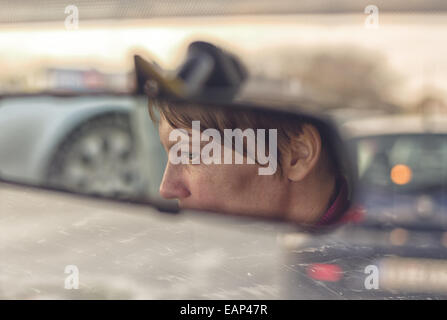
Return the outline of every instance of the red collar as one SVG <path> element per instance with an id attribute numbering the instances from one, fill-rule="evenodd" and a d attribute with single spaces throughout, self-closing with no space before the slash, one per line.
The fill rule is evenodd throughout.
<path id="1" fill-rule="evenodd" d="M 346 178 L 342 177 L 336 180 L 336 187 L 338 190 L 337 196 L 328 209 L 316 224 L 316 226 L 326 226 L 334 223 L 338 221 L 345 212 L 349 206 L 348 189 Z"/>

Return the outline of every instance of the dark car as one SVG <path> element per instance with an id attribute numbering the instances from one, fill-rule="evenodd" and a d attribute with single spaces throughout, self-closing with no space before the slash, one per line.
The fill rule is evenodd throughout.
<path id="1" fill-rule="evenodd" d="M 351 147 L 357 159 L 359 179 L 355 210 L 356 221 L 337 230 L 320 234 L 290 234 L 282 239 L 288 266 L 286 282 L 289 294 L 297 298 L 365 299 L 378 298 L 401 299 L 446 299 L 447 292 L 447 118 L 441 116 L 433 117 L 415 115 L 411 116 L 392 116 L 348 122 L 345 126 L 352 136 Z"/>

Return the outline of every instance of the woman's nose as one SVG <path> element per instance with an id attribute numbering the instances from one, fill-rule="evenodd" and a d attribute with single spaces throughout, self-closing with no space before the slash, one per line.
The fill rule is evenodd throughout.
<path id="1" fill-rule="evenodd" d="M 183 176 L 181 170 L 180 165 L 173 165 L 168 162 L 163 177 L 160 187 L 159 191 L 161 196 L 166 199 L 181 199 L 190 196 L 190 193 L 183 180 Z"/>

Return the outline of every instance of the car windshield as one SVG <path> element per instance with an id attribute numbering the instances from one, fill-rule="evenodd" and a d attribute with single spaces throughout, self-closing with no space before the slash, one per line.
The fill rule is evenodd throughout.
<path id="1" fill-rule="evenodd" d="M 404 193 L 410 191 L 422 192 L 432 188 L 435 191 L 445 191 L 447 184 L 447 135 L 443 134 L 410 134 L 406 135 L 388 135 L 362 138 L 355 141 L 356 145 L 360 184 L 366 188 L 371 188 L 377 191 L 390 192 L 397 192 Z"/>
<path id="2" fill-rule="evenodd" d="M 447 2 L 443 1 L 376 0 L 374 5 L 355 0 L 295 1 L 216 0 L 202 1 L 80 1 L 72 5 L 59 0 L 39 1 L 14 1 L 0 13 L 0 299 L 279 299 L 358 299 L 447 298 L 447 135 L 444 128 L 402 129 L 396 121 L 410 116 L 436 118 L 447 115 Z M 212 95 L 215 84 L 227 86 L 227 95 Z M 344 135 L 343 126 L 348 123 L 359 130 L 353 135 Z M 367 225 L 368 217 L 376 223 Z"/>

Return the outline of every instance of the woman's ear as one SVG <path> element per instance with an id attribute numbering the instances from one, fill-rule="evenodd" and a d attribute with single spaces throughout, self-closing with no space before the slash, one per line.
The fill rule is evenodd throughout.
<path id="1" fill-rule="evenodd" d="M 302 181 L 316 165 L 320 158 L 322 145 L 321 137 L 317 128 L 310 124 L 304 124 L 302 127 L 302 132 L 298 135 L 292 137 L 290 141 L 290 152 L 285 156 L 284 163 L 286 176 L 291 181 Z"/>

